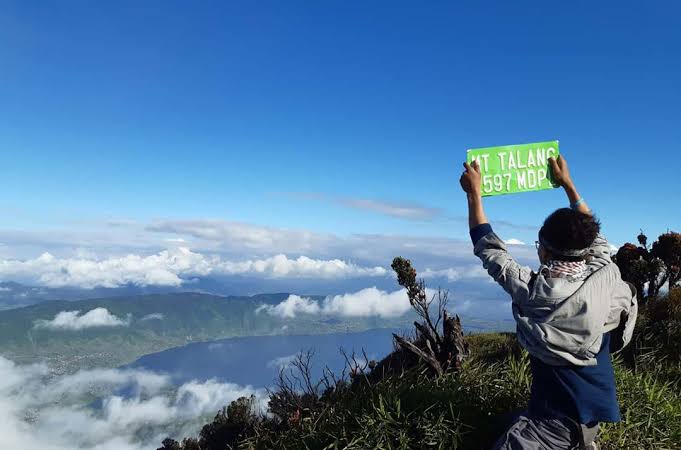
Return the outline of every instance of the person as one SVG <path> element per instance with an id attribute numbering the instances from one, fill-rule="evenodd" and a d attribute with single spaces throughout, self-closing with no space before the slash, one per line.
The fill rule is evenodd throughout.
<path id="1" fill-rule="evenodd" d="M 496 442 L 494 449 L 598 449 L 595 440 L 600 422 L 615 422 L 620 420 L 611 353 L 622 349 L 631 338 L 637 314 L 636 291 L 631 285 L 623 281 L 616 265 L 611 261 L 609 244 L 600 233 L 600 224 L 578 192 L 571 178 L 567 162 L 563 156 L 549 159 L 554 181 L 564 189 L 571 207 L 558 209 L 546 218 L 538 234 L 537 249 L 540 265 L 537 271 L 519 265 L 511 256 L 503 240 L 494 232 L 485 215 L 480 186 L 481 176 L 478 162 L 465 163 L 460 182 L 468 201 L 470 235 L 474 245 L 474 251 L 489 274 L 511 297 L 517 338 L 529 354 L 532 379 L 529 403 Z"/>

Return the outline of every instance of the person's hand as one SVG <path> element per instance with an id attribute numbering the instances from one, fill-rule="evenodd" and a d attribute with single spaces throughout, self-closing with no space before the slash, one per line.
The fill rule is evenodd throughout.
<path id="1" fill-rule="evenodd" d="M 563 156 L 559 155 L 558 159 L 551 157 L 548 159 L 553 175 L 554 181 L 564 189 L 570 203 L 571 207 L 582 213 L 589 215 L 593 214 L 587 204 L 581 197 L 576 188 L 571 178 L 567 162 Z"/>
<path id="2" fill-rule="evenodd" d="M 473 161 L 470 165 L 466 161 L 464 164 L 465 171 L 460 178 L 460 183 L 463 190 L 469 195 L 480 196 L 481 194 L 481 177 L 479 165 L 477 161 Z"/>
<path id="3" fill-rule="evenodd" d="M 549 163 L 551 167 L 554 181 L 559 185 L 565 188 L 573 185 L 570 174 L 567 162 L 564 156 L 560 155 L 557 160 L 553 157 L 548 158 Z"/>

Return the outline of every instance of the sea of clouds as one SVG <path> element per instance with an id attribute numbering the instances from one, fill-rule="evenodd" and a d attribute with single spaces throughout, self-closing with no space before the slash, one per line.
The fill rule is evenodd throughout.
<path id="1" fill-rule="evenodd" d="M 105 287 L 113 288 L 131 284 L 141 286 L 179 286 L 193 277 L 246 275 L 275 278 L 295 277 L 300 278 L 334 279 L 352 277 L 370 277 L 385 276 L 390 272 L 381 266 L 365 267 L 338 259 L 322 260 L 301 256 L 292 259 L 282 254 L 261 259 L 237 261 L 226 260 L 216 255 L 206 255 L 192 251 L 184 246 L 145 256 L 133 254 L 120 257 L 112 257 L 101 259 L 86 257 L 58 258 L 49 253 L 45 253 L 34 259 L 21 260 L 11 259 L 0 261 L 0 278 L 48 287 L 58 287 L 71 286 L 83 288 Z"/>
<path id="2" fill-rule="evenodd" d="M 442 277 L 449 281 L 478 277 L 482 274 L 479 262 L 472 253 L 472 245 L 468 239 L 452 239 L 447 237 L 371 234 L 340 235 L 309 230 L 286 229 L 224 220 L 161 220 L 150 223 L 129 222 L 101 224 L 92 230 L 24 231 L 0 230 L 0 280 L 10 280 L 29 285 L 55 288 L 72 287 L 85 289 L 122 287 L 126 285 L 180 287 L 198 278 L 222 278 L 249 277 L 262 280 L 300 280 L 304 282 L 345 283 L 346 288 L 355 280 L 384 280 L 393 276 L 389 266 L 392 258 L 399 255 L 410 258 L 423 277 Z M 524 264 L 536 259 L 534 248 L 510 236 L 506 242 L 513 247 L 512 253 Z"/>
<path id="3" fill-rule="evenodd" d="M 174 388 L 168 376 L 144 370 L 130 369 L 104 369 L 82 370 L 74 374 L 54 376 L 44 364 L 20 365 L 0 356 L 0 448 L 11 450 L 28 449 L 59 450 L 137 450 L 157 448 L 165 437 L 195 435 L 202 424 L 211 419 L 220 409 L 239 397 L 255 395 L 257 409 L 263 411 L 266 404 L 266 393 L 260 389 L 212 380 L 201 382 L 193 381 Z"/>

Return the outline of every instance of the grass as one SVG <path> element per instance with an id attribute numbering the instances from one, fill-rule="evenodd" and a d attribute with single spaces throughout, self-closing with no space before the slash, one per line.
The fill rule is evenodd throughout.
<path id="1" fill-rule="evenodd" d="M 667 379 L 667 373 L 663 370 L 649 368 L 636 372 L 626 368 L 621 363 L 616 365 L 616 380 L 621 412 L 623 420 L 616 424 L 604 424 L 598 440 L 603 449 L 681 449 L 681 396 L 673 381 Z"/>
<path id="2" fill-rule="evenodd" d="M 318 396 L 299 397 L 278 410 L 278 417 L 259 417 L 249 412 L 223 416 L 222 420 L 235 430 L 213 447 L 200 437 L 165 449 L 206 450 L 231 448 L 248 449 L 316 449 L 321 450 L 386 449 L 488 449 L 506 426 L 506 417 L 513 411 L 526 406 L 531 382 L 529 357 L 519 346 L 513 333 L 471 335 L 468 339 L 472 355 L 458 372 L 434 378 L 415 368 L 373 384 L 366 382 L 342 382 Z M 616 357 L 614 365 L 622 422 L 604 425 L 597 440 L 602 449 L 681 449 L 681 372 L 677 347 L 681 341 L 679 330 L 681 293 L 677 292 L 644 311 L 628 357 Z"/>

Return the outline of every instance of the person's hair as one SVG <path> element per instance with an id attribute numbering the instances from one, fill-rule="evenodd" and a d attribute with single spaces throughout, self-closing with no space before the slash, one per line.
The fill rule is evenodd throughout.
<path id="1" fill-rule="evenodd" d="M 576 211 L 569 208 L 562 208 L 555 211 L 546 218 L 540 232 L 542 236 L 551 247 L 558 249 L 575 250 L 588 248 L 594 241 L 600 231 L 600 222 L 593 216 Z M 584 260 L 586 257 L 574 256 L 566 256 L 556 254 L 549 249 L 545 249 L 552 255 L 552 259 L 568 261 L 575 261 Z"/>

